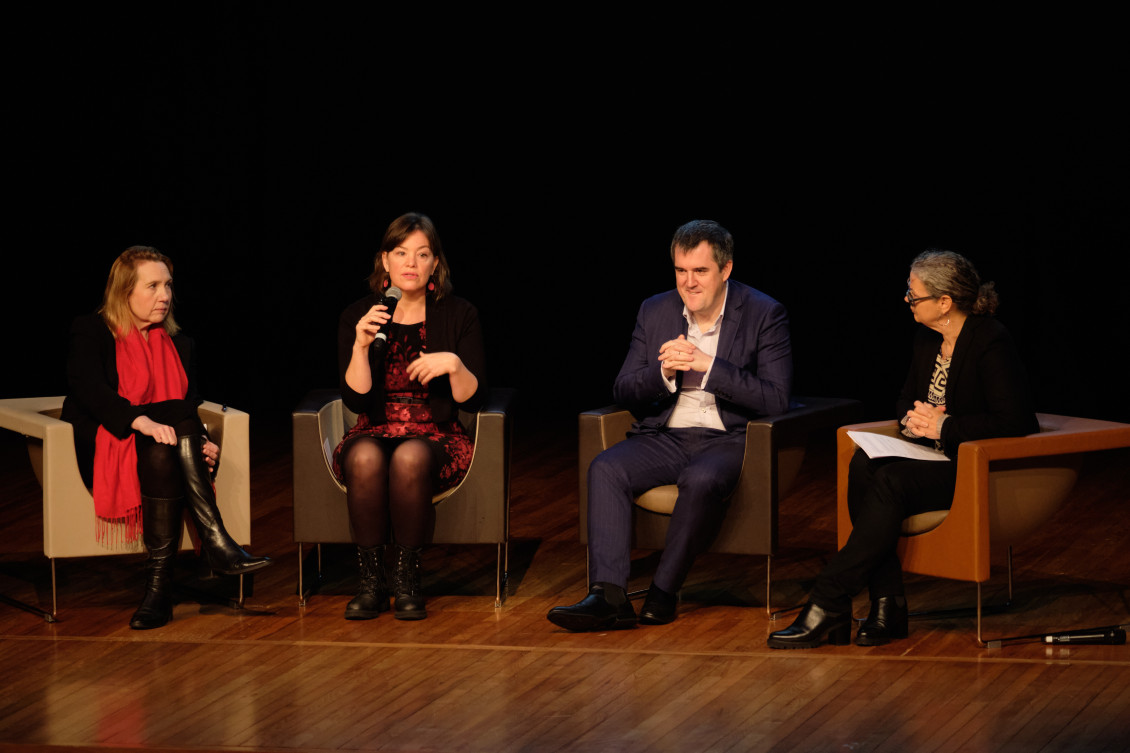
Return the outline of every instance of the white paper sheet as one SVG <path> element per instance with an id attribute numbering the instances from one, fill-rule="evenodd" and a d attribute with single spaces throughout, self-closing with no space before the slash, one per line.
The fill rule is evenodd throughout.
<path id="1" fill-rule="evenodd" d="M 902 457 L 919 460 L 945 461 L 950 460 L 943 452 L 887 435 L 861 431 L 849 431 L 848 435 L 870 458 L 889 457 Z"/>

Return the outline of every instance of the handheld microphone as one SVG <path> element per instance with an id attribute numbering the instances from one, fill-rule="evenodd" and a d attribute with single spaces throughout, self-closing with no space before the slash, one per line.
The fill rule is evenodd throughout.
<path id="1" fill-rule="evenodd" d="M 1125 630 L 1118 628 L 1095 629 L 1076 631 L 1047 635 L 1044 640 L 1048 644 L 1094 644 L 1121 645 L 1126 643 L 1126 634 Z"/>
<path id="2" fill-rule="evenodd" d="M 385 293 L 381 303 L 387 307 L 387 312 L 391 318 L 395 311 L 397 305 L 402 296 L 402 292 L 397 286 L 391 286 Z M 372 345 L 378 352 L 383 350 L 387 345 L 387 334 L 382 327 L 376 334 Z"/>

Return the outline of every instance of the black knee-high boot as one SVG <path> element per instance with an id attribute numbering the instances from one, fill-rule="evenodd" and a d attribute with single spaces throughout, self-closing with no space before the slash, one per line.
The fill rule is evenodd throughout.
<path id="1" fill-rule="evenodd" d="M 149 554 L 146 562 L 147 582 L 143 602 L 130 620 L 130 629 L 143 630 L 162 627 L 172 619 L 173 564 L 180 541 L 183 505 L 183 499 L 173 499 L 142 497 L 143 540 Z"/>
<path id="2" fill-rule="evenodd" d="M 359 564 L 361 578 L 357 596 L 348 603 L 345 612 L 345 619 L 356 620 L 365 620 L 377 618 L 380 612 L 390 611 L 388 584 L 384 561 L 385 545 L 370 547 L 358 547 Z"/>
<path id="3" fill-rule="evenodd" d="M 202 439 L 200 435 L 178 436 L 178 457 L 184 476 L 188 506 L 202 543 L 202 549 L 209 565 L 213 571 L 229 575 L 236 575 L 254 572 L 272 564 L 268 557 L 254 557 L 238 546 L 225 529 L 217 506 L 209 472 L 201 453 Z"/>
<path id="4" fill-rule="evenodd" d="M 394 610 L 396 619 L 405 620 L 417 620 L 426 618 L 425 598 L 420 595 L 420 548 L 413 548 L 396 545 L 397 559 Z"/>

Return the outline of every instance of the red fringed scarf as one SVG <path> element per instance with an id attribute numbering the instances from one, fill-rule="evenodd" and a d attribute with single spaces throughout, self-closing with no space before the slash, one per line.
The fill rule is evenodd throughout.
<path id="1" fill-rule="evenodd" d="M 97 516 L 96 537 L 99 542 L 111 546 L 135 542 L 142 533 L 141 516 L 141 499 L 134 434 L 120 440 L 100 425 L 96 434 L 93 494 L 95 511 Z M 162 327 L 152 327 L 147 340 L 136 327 L 126 336 L 115 341 L 117 374 L 119 380 L 118 393 L 134 406 L 173 399 L 182 399 L 186 396 L 188 383 L 185 371 L 172 340 Z"/>

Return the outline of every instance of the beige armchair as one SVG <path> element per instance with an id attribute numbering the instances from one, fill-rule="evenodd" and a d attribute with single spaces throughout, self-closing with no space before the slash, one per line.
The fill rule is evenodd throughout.
<path id="1" fill-rule="evenodd" d="M 82 480 L 75 454 L 72 424 L 59 419 L 64 397 L 0 399 L 0 427 L 26 435 L 30 461 L 43 490 L 43 552 L 50 560 L 52 597 L 51 612 L 18 604 L 55 622 L 57 616 L 55 559 L 126 554 L 145 551 L 140 540 L 128 546 L 107 547 L 96 540 L 92 494 Z M 250 545 L 250 492 L 249 417 L 247 413 L 205 401 L 197 411 L 210 436 L 222 449 L 214 480 L 218 505 L 226 528 L 236 542 L 244 546 Z M 194 532 L 186 525 L 181 541 L 181 549 L 192 549 Z M 243 598 L 243 581 L 240 577 L 239 604 Z"/>
<path id="2" fill-rule="evenodd" d="M 977 583 L 977 641 L 982 647 L 989 645 L 982 639 L 982 584 L 990 579 L 990 555 L 998 551 L 1006 553 L 1009 561 L 1009 594 L 1012 588 L 1011 548 L 1045 525 L 1065 503 L 1077 479 L 1082 453 L 1130 446 L 1130 424 L 1048 414 L 1037 414 L 1041 432 L 1023 437 L 988 439 L 962 443 L 959 448 L 957 481 L 951 509 L 912 516 L 904 521 L 899 549 L 903 571 Z M 839 547 L 843 547 L 852 529 L 847 506 L 848 467 L 857 447 L 847 431 L 865 431 L 897 436 L 899 426 L 897 420 L 844 426 L 837 432 L 837 527 Z"/>
<path id="3" fill-rule="evenodd" d="M 745 458 L 737 486 L 731 496 L 725 520 L 709 552 L 766 556 L 766 611 L 772 618 L 771 597 L 771 564 L 778 545 L 778 501 L 787 494 L 796 479 L 805 455 L 808 441 L 815 434 L 826 432 L 829 440 L 836 428 L 861 416 L 863 403 L 848 399 L 809 397 L 793 397 L 789 412 L 752 421 L 747 425 Z M 590 464 L 597 454 L 624 438 L 635 418 L 628 410 L 615 406 L 580 413 L 579 438 L 579 507 L 581 544 L 587 544 L 587 475 Z M 660 549 L 664 547 L 667 529 L 677 496 L 677 486 L 668 484 L 648 491 L 635 500 L 632 547 L 639 549 Z"/>
<path id="4" fill-rule="evenodd" d="M 460 419 L 475 443 L 470 468 L 460 484 L 434 497 L 436 518 L 433 542 L 445 544 L 496 544 L 497 550 L 495 607 L 502 607 L 507 572 L 512 408 L 516 391 L 508 389 L 492 389 L 479 413 L 460 412 Z M 294 539 L 298 546 L 298 582 L 299 604 L 304 605 L 317 584 L 307 590 L 303 569 L 303 544 L 316 544 L 318 581 L 321 581 L 321 543 L 351 543 L 353 539 L 346 502 L 345 489 L 332 474 L 332 454 L 347 429 L 356 422 L 356 416 L 344 406 L 337 391 L 319 390 L 308 393 L 292 413 L 293 441 L 293 489 Z"/>

